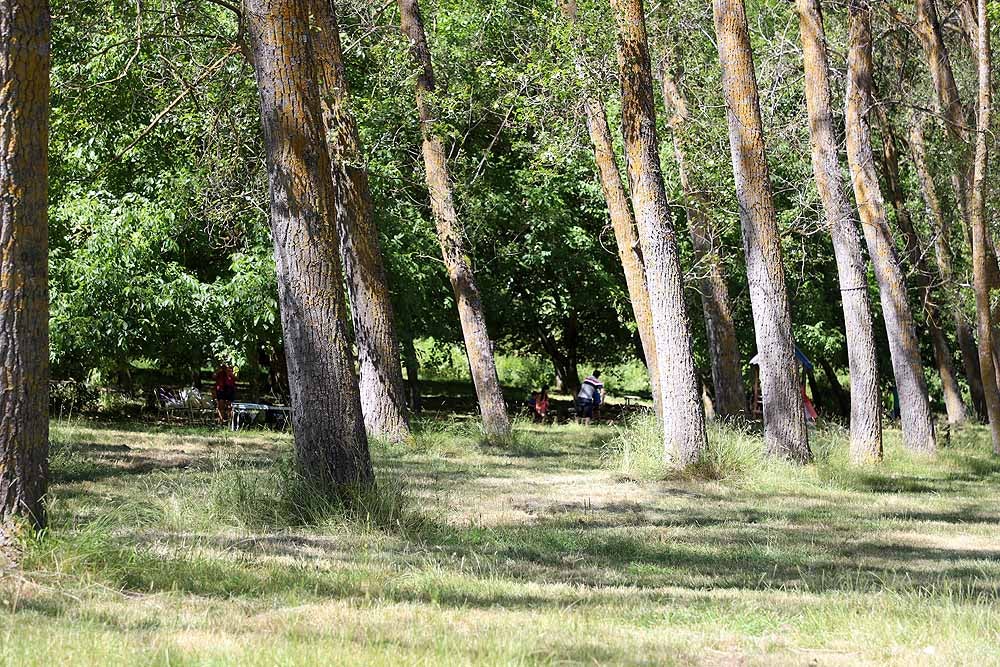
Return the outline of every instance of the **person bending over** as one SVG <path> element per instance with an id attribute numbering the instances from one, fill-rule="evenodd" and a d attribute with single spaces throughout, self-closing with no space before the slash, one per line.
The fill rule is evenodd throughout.
<path id="1" fill-rule="evenodd" d="M 576 398 L 577 408 L 577 422 L 589 425 L 594 416 L 594 410 L 601 402 L 602 398 L 603 382 L 599 380 L 601 373 L 599 370 L 595 370 L 592 375 L 587 377 L 584 381 Z"/>

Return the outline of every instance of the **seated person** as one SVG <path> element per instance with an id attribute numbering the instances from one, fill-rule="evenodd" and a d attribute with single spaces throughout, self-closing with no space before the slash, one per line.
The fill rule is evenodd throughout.
<path id="1" fill-rule="evenodd" d="M 549 398 L 547 392 L 547 387 L 543 387 L 540 393 L 537 394 L 534 405 L 534 413 L 533 417 L 535 422 L 544 422 L 547 420 L 549 411 Z"/>

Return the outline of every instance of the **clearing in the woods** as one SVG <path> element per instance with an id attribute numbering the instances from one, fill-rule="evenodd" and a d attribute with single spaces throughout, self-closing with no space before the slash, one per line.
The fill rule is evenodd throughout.
<path id="1" fill-rule="evenodd" d="M 1000 664 L 1000 462 L 988 455 L 989 435 L 981 428 L 959 431 L 935 461 L 914 459 L 900 449 L 897 432 L 890 432 L 885 466 L 850 469 L 831 452 L 844 442 L 832 429 L 814 438 L 821 460 L 805 470 L 771 464 L 752 467 L 720 480 L 658 479 L 622 471 L 613 449 L 622 432 L 610 427 L 518 425 L 518 442 L 507 450 L 478 445 L 472 427 L 420 423 L 415 445 L 373 448 L 382 491 L 347 518 L 339 512 L 303 506 L 285 490 L 291 439 L 284 435 L 219 433 L 207 430 L 82 423 L 54 424 L 52 531 L 29 543 L 20 564 L 0 574 L 0 663 L 17 666 L 74 664 L 568 664 Z"/>

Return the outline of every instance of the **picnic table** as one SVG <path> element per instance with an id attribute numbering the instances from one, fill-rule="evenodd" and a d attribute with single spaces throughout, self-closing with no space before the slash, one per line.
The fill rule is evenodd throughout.
<path id="1" fill-rule="evenodd" d="M 232 403 L 232 412 L 230 428 L 233 432 L 256 425 L 263 425 L 269 423 L 272 417 L 284 424 L 290 424 L 291 411 L 289 407 L 257 403 L 236 402 Z"/>

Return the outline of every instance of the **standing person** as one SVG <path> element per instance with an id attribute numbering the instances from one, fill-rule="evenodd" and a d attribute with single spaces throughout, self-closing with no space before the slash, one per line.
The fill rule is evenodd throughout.
<path id="1" fill-rule="evenodd" d="M 215 382 L 214 391 L 216 400 L 218 417 L 221 424 L 227 424 L 231 420 L 232 414 L 232 404 L 235 399 L 235 393 L 236 387 L 235 376 L 232 367 L 226 363 L 222 363 L 217 369 L 214 376 Z"/>
<path id="2" fill-rule="evenodd" d="M 604 384 L 599 380 L 601 373 L 599 370 L 595 370 L 592 375 L 588 376 L 584 381 L 576 398 L 577 416 L 577 422 L 589 425 L 594 416 L 595 407 L 601 403 Z"/>
<path id="3" fill-rule="evenodd" d="M 541 392 L 537 394 L 534 406 L 534 421 L 543 423 L 547 421 L 549 409 L 549 397 L 547 391 L 548 387 L 542 387 Z"/>

